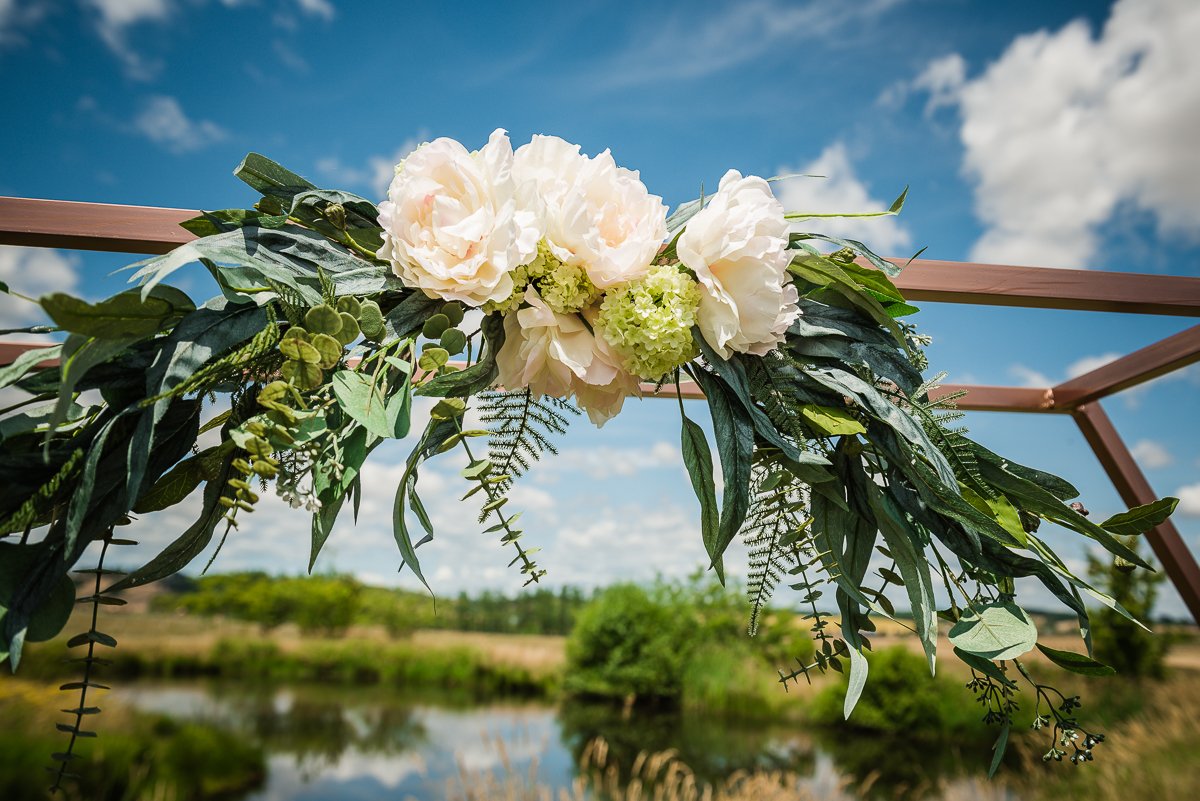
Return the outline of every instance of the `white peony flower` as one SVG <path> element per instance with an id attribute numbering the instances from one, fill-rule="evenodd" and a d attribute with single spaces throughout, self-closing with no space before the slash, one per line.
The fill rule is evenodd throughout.
<path id="1" fill-rule="evenodd" d="M 598 290 L 633 280 L 645 273 L 666 236 L 666 208 L 660 197 L 650 194 L 636 172 L 617 166 L 608 150 L 593 158 L 582 155 L 579 147 L 556 137 L 538 135 L 516 151 L 513 168 L 525 208 L 539 210 L 542 233 L 553 255 L 564 264 L 581 266 Z"/>
<path id="2" fill-rule="evenodd" d="M 461 301 L 472 307 L 507 298 L 513 291 L 512 271 L 534 258 L 540 234 L 535 213 L 517 205 L 511 144 L 502 129 L 495 130 L 482 150 L 472 153 L 455 140 L 442 137 L 420 147 L 407 158 L 390 185 L 387 200 L 380 204 L 380 224 L 383 229 L 383 244 L 378 256 L 390 261 L 394 272 L 408 285 L 420 289 L 432 297 Z"/>
<path id="3" fill-rule="evenodd" d="M 587 411 L 591 419 L 598 427 L 620 411 L 625 395 L 638 389 L 638 380 L 623 370 L 619 356 L 602 339 L 595 336 L 578 314 L 561 314 L 553 312 L 531 287 L 523 298 L 528 305 L 505 317 L 505 341 L 497 356 L 498 384 L 510 389 L 528 387 L 537 398 L 546 395 L 563 398 L 575 395 L 580 406 Z"/>
<path id="4" fill-rule="evenodd" d="M 788 227 L 783 208 L 764 179 L 756 176 L 743 177 L 733 169 L 723 176 L 718 191 L 706 207 L 690 219 L 676 246 L 682 264 L 694 271 L 702 288 L 697 323 L 707 343 L 724 359 L 734 351 L 764 355 L 783 341 L 787 329 L 799 314 L 798 293 L 788 277 L 787 268 L 791 260 L 788 246 Z"/>

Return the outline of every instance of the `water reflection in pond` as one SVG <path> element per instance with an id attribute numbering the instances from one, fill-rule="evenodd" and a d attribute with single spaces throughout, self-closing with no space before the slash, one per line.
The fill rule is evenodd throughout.
<path id="1" fill-rule="evenodd" d="M 463 771 L 527 774 L 533 766 L 542 785 L 555 789 L 569 786 L 588 741 L 601 736 L 610 744 L 610 762 L 628 771 L 640 752 L 674 749 L 701 781 L 718 783 L 735 771 L 761 768 L 787 771 L 799 775 L 801 787 L 817 798 L 854 798 L 864 789 L 869 797 L 941 798 L 946 787 L 963 798 L 963 766 L 979 762 L 978 754 L 966 754 L 966 762 L 944 746 L 910 751 L 863 737 L 812 736 L 794 727 L 743 725 L 701 717 L 640 713 L 628 719 L 611 707 L 575 704 L 558 707 L 538 703 L 502 702 L 422 695 L 419 701 L 388 689 L 307 686 L 282 688 L 199 683 L 193 684 L 132 684 L 116 692 L 118 699 L 141 709 L 220 726 L 261 744 L 267 753 L 269 771 L 265 785 L 244 800 L 323 801 L 330 799 L 441 799 Z M 993 787 L 988 797 L 1004 797 Z"/>

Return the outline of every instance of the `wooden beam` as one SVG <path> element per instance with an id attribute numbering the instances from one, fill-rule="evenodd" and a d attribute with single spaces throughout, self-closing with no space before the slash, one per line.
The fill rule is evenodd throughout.
<path id="1" fill-rule="evenodd" d="M 1082 270 L 1073 270 L 925 260 L 914 260 L 894 282 L 910 300 L 1017 307 L 1115 312 L 1200 317 L 1200 278 Z"/>
<path id="2" fill-rule="evenodd" d="M 1056 406 L 1068 408 L 1088 403 L 1148 381 L 1200 361 L 1200 325 L 1197 325 L 1053 387 L 1053 398 Z"/>
<path id="3" fill-rule="evenodd" d="M 191 210 L 19 198 L 0 197 L 0 244 L 146 254 L 165 253 L 197 237 L 179 227 L 179 223 L 198 215 L 197 211 Z"/>
<path id="4" fill-rule="evenodd" d="M 909 264 L 896 283 L 913 301 L 923 301 L 1186 316 L 1200 317 L 1200 278 L 1081 270 L 1067 270 L 916 259 Z M 0 197 L 0 244 L 141 253 L 164 253 L 195 237 L 177 225 L 201 212 L 193 210 Z"/>
<path id="5" fill-rule="evenodd" d="M 1153 502 L 1157 497 L 1115 428 L 1099 403 L 1090 403 L 1078 407 L 1072 414 L 1083 434 L 1109 476 L 1123 501 L 1131 507 Z M 1194 619 L 1200 623 L 1200 567 L 1172 522 L 1168 520 L 1146 534 L 1146 538 Z"/>

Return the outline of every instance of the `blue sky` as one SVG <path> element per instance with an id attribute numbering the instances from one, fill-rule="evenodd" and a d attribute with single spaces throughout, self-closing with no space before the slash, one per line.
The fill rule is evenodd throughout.
<path id="1" fill-rule="evenodd" d="M 1192 142 L 1200 123 L 1200 13 L 1192 0 L 1126 0 L 1118 3 L 917 1 L 702 3 L 377 3 L 324 0 L 0 0 L 1 194 L 192 208 L 247 206 L 253 197 L 229 172 L 247 150 L 261 151 L 319 183 L 378 197 L 394 162 L 421 140 L 448 135 L 478 148 L 494 127 L 506 127 L 517 145 L 534 133 L 559 134 L 592 154 L 607 147 L 671 205 L 689 199 L 731 167 L 750 173 L 809 172 L 828 177 L 792 180 L 778 190 L 788 208 L 838 211 L 881 206 L 910 185 L 909 203 L 900 219 L 826 226 L 825 231 L 857 234 L 887 255 L 907 256 L 924 246 L 933 258 L 1200 276 L 1200 153 Z M 563 443 L 563 456 L 530 475 L 515 499 L 527 506 L 527 538 L 540 546 L 550 582 L 595 583 L 686 572 L 701 562 L 694 502 L 678 456 L 678 424 L 672 403 L 634 402 L 600 433 L 581 422 Z M 934 337 L 931 362 L 959 383 L 1046 385 L 1189 326 L 1187 319 L 928 305 L 915 320 Z M 1185 497 L 1177 522 L 1195 552 L 1200 546 L 1200 432 L 1195 413 L 1200 371 L 1192 369 L 1107 401 L 1107 408 L 1160 493 Z M 1071 421 L 1056 417 L 971 414 L 967 423 L 981 442 L 1074 479 L 1095 514 L 1109 515 L 1120 503 Z M 470 512 L 456 506 L 455 466 L 449 462 L 424 474 L 442 531 L 423 558 L 439 592 L 520 585 L 500 547 L 476 534 Z M 359 526 L 336 531 L 323 565 L 387 583 L 399 581 L 387 516 L 402 446 L 381 455 Z M 63 289 L 98 297 L 120 288 L 109 272 L 131 260 L 126 256 L 0 248 L 0 279 L 33 294 Z M 231 540 L 216 567 L 303 570 L 307 522 L 269 504 Z M 184 509 L 147 522 L 140 533 L 150 547 L 166 542 L 184 523 Z M 34 321 L 37 311 L 0 296 L 0 322 Z M 197 269 L 179 283 L 199 298 L 212 290 Z M 1179 614 L 1183 607 L 1168 589 L 1160 609 Z M 1062 538 L 1076 561 L 1084 550 Z"/>

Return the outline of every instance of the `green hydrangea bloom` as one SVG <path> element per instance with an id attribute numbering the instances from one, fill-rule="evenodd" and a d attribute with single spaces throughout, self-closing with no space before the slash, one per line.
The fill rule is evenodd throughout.
<path id="1" fill-rule="evenodd" d="M 571 314 L 579 311 L 589 305 L 599 296 L 599 292 L 593 284 L 583 268 L 577 265 L 565 264 L 555 257 L 544 240 L 538 243 L 538 253 L 533 261 L 514 270 L 512 274 L 515 289 L 506 300 L 486 303 L 483 310 L 488 313 L 496 311 L 506 313 L 520 307 L 527 287 L 532 284 L 537 290 L 540 296 L 553 311 L 562 314 Z"/>
<path id="2" fill-rule="evenodd" d="M 490 314 L 497 311 L 503 314 L 516 310 L 520 306 L 530 279 L 529 271 L 533 264 L 518 266 L 511 274 L 514 283 L 513 290 L 508 297 L 501 301 L 487 301 L 482 308 L 485 314 Z"/>
<path id="3" fill-rule="evenodd" d="M 692 337 L 691 328 L 695 325 L 700 296 L 699 285 L 676 265 L 653 266 L 642 279 L 613 288 L 607 292 L 600 308 L 597 325 L 605 339 L 623 358 L 627 369 L 643 378 L 656 381 L 672 370 L 696 357 L 698 351 Z"/>

